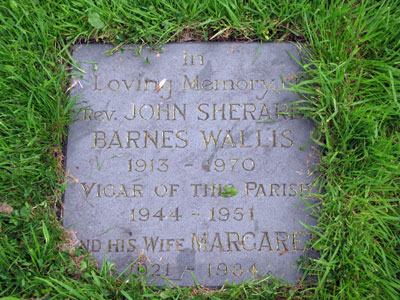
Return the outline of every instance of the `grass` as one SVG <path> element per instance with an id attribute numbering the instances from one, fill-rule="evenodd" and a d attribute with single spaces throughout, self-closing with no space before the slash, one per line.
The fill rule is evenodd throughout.
<path id="1" fill-rule="evenodd" d="M 295 0 L 269 1 L 198 0 L 176 1 L 105 1 L 77 0 L 63 1 L 10 0 L 0 3 L 0 206 L 0 297 L 55 299 L 63 298 L 76 299 L 176 299 L 180 298 L 203 299 L 398 299 L 400 288 L 400 215 L 399 211 L 400 105 L 400 3 L 396 1 L 309 1 Z M 58 219 L 64 182 L 62 146 L 65 138 L 73 102 L 67 97 L 69 52 L 71 44 L 88 41 L 111 42 L 120 47 L 127 43 L 139 43 L 156 47 L 170 41 L 187 41 L 191 40 L 218 41 L 234 40 L 243 41 L 306 41 L 310 46 L 310 61 L 304 65 L 304 81 L 290 88 L 304 95 L 308 105 L 303 111 L 315 121 L 317 129 L 315 139 L 321 146 L 320 184 L 326 191 L 321 197 L 318 226 L 313 229 L 319 237 L 313 246 L 321 252 L 321 258 L 304 264 L 305 273 L 318 277 L 318 284 L 313 285 L 302 282 L 292 288 L 271 279 L 269 286 L 251 282 L 228 286 L 212 291 L 199 287 L 157 290 L 145 285 L 145 276 L 132 277 L 129 282 L 112 276 L 112 266 L 107 263 L 98 271 L 87 255 L 80 250 L 74 252 L 62 251 L 66 236 Z"/>

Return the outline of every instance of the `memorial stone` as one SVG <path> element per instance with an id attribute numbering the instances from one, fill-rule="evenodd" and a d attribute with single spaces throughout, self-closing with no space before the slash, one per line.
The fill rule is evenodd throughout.
<path id="1" fill-rule="evenodd" d="M 67 146 L 66 172 L 72 179 L 65 191 L 64 227 L 76 231 L 80 247 L 87 249 L 100 264 L 105 255 L 121 272 L 134 261 L 128 272 L 138 272 L 138 268 L 147 269 L 157 285 L 165 285 L 166 279 L 182 286 L 193 285 L 195 276 L 200 284 L 210 286 L 273 275 L 294 283 L 298 279 L 297 260 L 305 254 L 305 244 L 313 235 L 300 222 L 314 226 L 315 220 L 309 216 L 302 198 L 311 192 L 312 171 L 318 161 L 312 145 L 308 145 L 314 124 L 297 113 L 292 103 L 299 99 L 295 93 L 281 89 L 296 81 L 301 68 L 292 57 L 300 59 L 297 46 L 286 43 L 183 43 L 165 45 L 156 52 L 130 44 L 109 57 L 105 54 L 112 49 L 111 45 L 76 45 L 72 53 L 77 64 L 72 77 L 71 96 L 77 101 L 75 121 L 70 124 Z"/>

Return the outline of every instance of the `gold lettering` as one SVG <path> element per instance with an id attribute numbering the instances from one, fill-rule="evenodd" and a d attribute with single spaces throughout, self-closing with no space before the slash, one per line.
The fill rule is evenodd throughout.
<path id="1" fill-rule="evenodd" d="M 171 98 L 172 94 L 172 80 L 168 80 L 168 81 L 165 82 L 168 83 L 169 83 L 167 87 L 167 84 L 164 84 L 161 88 L 161 89 L 169 92 L 168 97 L 164 97 L 163 95 L 159 97 L 165 100 L 167 100 Z"/>
<path id="2" fill-rule="evenodd" d="M 230 130 L 227 130 L 227 131 L 226 135 L 222 144 L 222 149 L 225 145 L 229 145 L 233 148 L 237 146 L 236 145 L 233 140 L 233 138 L 231 134 Z M 229 139 L 229 142 L 226 141 Z"/>
<path id="3" fill-rule="evenodd" d="M 89 187 L 86 187 L 86 183 L 81 183 L 81 185 L 85 193 L 86 197 L 88 197 L 92 190 L 95 184 L 96 183 L 91 183 L 93 184 Z"/>
<path id="4" fill-rule="evenodd" d="M 192 233 L 192 251 L 195 251 L 195 245 L 197 245 L 197 251 L 200 252 L 203 247 L 203 252 L 208 250 L 207 249 L 208 238 L 208 234 L 206 231 L 202 236 L 200 240 L 196 233 Z"/>
<path id="5" fill-rule="evenodd" d="M 269 86 L 268 87 L 264 80 L 261 80 L 263 84 L 263 85 L 266 90 L 262 97 L 261 98 L 257 96 L 256 95 L 256 99 L 261 100 L 263 99 L 270 89 L 271 88 L 274 81 L 274 80 L 271 81 Z"/>
<path id="6" fill-rule="evenodd" d="M 296 239 L 296 235 L 303 235 L 306 233 L 304 232 L 292 232 L 292 250 L 295 251 L 303 251 L 306 249 L 304 248 L 298 249 L 296 243 L 296 242 L 300 242 L 300 240 Z"/>
<path id="7" fill-rule="evenodd" d="M 278 192 L 280 188 L 281 187 L 277 184 L 271 184 L 269 185 L 270 187 L 270 195 L 271 197 L 275 195 L 272 194 L 275 192 L 276 196 L 279 196 Z"/>
<path id="8" fill-rule="evenodd" d="M 273 138 L 273 147 L 277 147 L 276 142 L 276 131 L 274 130 L 272 130 Z"/>
<path id="9" fill-rule="evenodd" d="M 312 184 L 300 184 L 300 192 L 301 194 L 310 192 L 312 188 L 311 185 Z"/>
<path id="10" fill-rule="evenodd" d="M 91 252 L 98 252 L 100 251 L 102 246 L 100 240 L 96 239 L 94 239 L 93 241 L 92 239 L 91 248 Z M 96 246 L 96 242 L 97 244 L 97 249 Z"/>
<path id="11" fill-rule="evenodd" d="M 105 133 L 104 131 L 94 131 L 94 148 L 97 149 L 101 149 L 105 147 L 106 146 Z M 99 141 L 102 141 L 103 143 L 104 144 L 100 147 L 98 144 Z M 100 134 L 102 134 L 102 137 L 97 136 Z"/>
<path id="12" fill-rule="evenodd" d="M 144 131 L 144 147 L 142 148 L 147 148 L 147 142 L 149 139 L 151 143 L 152 142 L 155 148 L 158 148 L 158 131 L 155 131 L 155 138 L 152 137 L 148 131 Z"/>
<path id="13" fill-rule="evenodd" d="M 171 248 L 173 244 L 172 244 L 174 241 L 174 239 L 166 239 L 166 250 L 167 252 L 170 251 Z"/>
<path id="14" fill-rule="evenodd" d="M 250 80 L 250 90 L 254 90 L 254 82 L 258 82 L 258 80 Z"/>
<path id="15" fill-rule="evenodd" d="M 187 65 L 187 51 L 184 50 L 183 52 L 184 56 L 184 61 L 183 65 Z"/>
<path id="16" fill-rule="evenodd" d="M 87 241 L 86 245 L 83 240 L 80 240 L 80 243 L 83 248 L 87 251 L 90 251 L 89 244 L 90 240 L 85 240 Z"/>
<path id="17" fill-rule="evenodd" d="M 237 88 L 240 90 L 246 90 L 248 86 L 248 84 L 246 80 L 238 80 L 236 84 Z M 243 88 L 241 88 L 239 83 L 242 82 L 245 84 Z"/>
<path id="18" fill-rule="evenodd" d="M 103 192 L 104 196 L 109 197 L 113 197 L 115 195 L 114 192 L 114 187 L 115 189 L 114 185 L 110 184 L 108 184 L 103 188 Z M 112 192 L 111 196 L 110 194 L 107 194 L 107 190 L 110 186 L 111 188 Z"/>
<path id="19" fill-rule="evenodd" d="M 234 90 L 234 84 L 233 80 L 215 80 L 215 90 L 218 90 L 219 85 L 218 82 L 223 82 L 223 90 L 226 90 L 226 82 L 229 81 L 231 86 L 230 90 Z"/>
<path id="20" fill-rule="evenodd" d="M 200 113 L 197 119 L 203 121 L 209 119 L 211 114 L 213 116 L 212 120 L 231 120 L 235 121 L 240 120 L 258 120 L 263 121 L 267 120 L 272 121 L 274 120 L 271 115 L 270 109 L 266 103 L 255 104 L 251 103 L 231 103 L 227 104 L 223 103 L 202 103 L 198 105 L 197 109 Z M 287 107 L 287 104 L 276 104 L 275 109 L 278 110 L 277 114 L 275 116 L 275 120 L 280 120 L 279 119 L 279 114 L 283 115 L 285 120 L 294 119 L 292 115 L 290 118 L 283 113 L 279 111 L 279 106 L 283 106 Z M 211 84 L 213 83 L 209 80 L 205 80 L 200 84 L 203 89 L 208 91 L 212 89 Z M 193 88 L 196 88 L 193 82 L 192 84 Z"/>
<path id="21" fill-rule="evenodd" d="M 180 252 L 184 251 L 183 247 L 182 249 L 184 240 L 183 238 L 180 239 L 176 239 L 176 248 L 175 252 Z"/>
<path id="22" fill-rule="evenodd" d="M 193 197 L 199 197 L 198 192 L 198 188 L 203 184 L 190 184 L 190 186 L 194 187 L 194 193 Z"/>
<path id="23" fill-rule="evenodd" d="M 162 137 L 162 144 L 161 148 L 171 148 L 174 146 L 170 145 L 166 145 L 167 141 L 170 141 L 171 138 L 166 135 L 169 134 L 173 134 L 173 131 L 162 131 L 161 135 Z"/>
<path id="24" fill-rule="evenodd" d="M 94 75 L 95 79 L 94 86 L 94 91 L 103 91 L 104 89 L 105 88 L 99 89 L 98 86 L 98 76 L 96 75 Z"/>
<path id="25" fill-rule="evenodd" d="M 115 240 L 115 243 L 112 243 L 112 240 L 109 240 L 108 243 L 108 252 L 113 252 L 113 249 L 111 248 L 115 247 L 115 252 L 124 252 L 124 240 L 117 240 L 119 239 Z"/>
<path id="26" fill-rule="evenodd" d="M 289 190 L 295 193 L 291 194 L 293 193 L 289 193 L 289 196 L 296 196 L 297 194 L 297 190 L 293 189 L 297 187 L 297 185 L 295 184 L 289 184 Z"/>
<path id="27" fill-rule="evenodd" d="M 288 141 L 289 141 L 289 145 L 285 145 L 281 143 L 281 146 L 285 148 L 289 148 L 293 146 L 293 140 L 286 136 L 285 137 L 285 133 L 292 133 L 292 130 L 284 130 L 281 134 L 282 137 Z"/>
<path id="28" fill-rule="evenodd" d="M 199 58 L 200 60 L 200 65 L 203 65 L 204 64 L 204 60 L 202 55 L 196 54 L 198 55 L 191 55 L 191 65 L 194 65 L 194 62 L 195 58 Z"/>
<path id="29" fill-rule="evenodd" d="M 166 104 L 166 109 L 162 109 L 160 104 L 157 104 L 157 108 L 158 116 L 157 120 L 161 120 L 161 112 L 167 113 L 166 114 L 166 120 L 169 120 L 170 119 L 169 112 L 169 104 Z"/>
<path id="30" fill-rule="evenodd" d="M 256 131 L 257 141 L 257 147 L 262 147 L 261 142 L 261 131 L 259 130 Z"/>
<path id="31" fill-rule="evenodd" d="M 179 188 L 179 184 L 170 184 L 170 193 L 169 197 L 173 197 L 175 196 L 174 193 L 177 192 L 177 188 Z"/>
<path id="32" fill-rule="evenodd" d="M 177 144 L 176 145 L 177 148 L 183 148 L 187 147 L 188 143 L 188 141 L 184 138 L 179 135 L 183 134 L 187 134 L 187 131 L 185 130 L 181 130 L 176 133 L 176 138 L 185 143 L 183 144 L 185 145 L 181 146 Z"/>
<path id="33" fill-rule="evenodd" d="M 136 105 L 134 104 L 132 104 L 132 116 L 133 117 L 129 118 L 126 116 L 124 116 L 125 119 L 130 121 L 135 119 L 136 115 Z"/>
<path id="34" fill-rule="evenodd" d="M 288 241 L 289 237 L 288 233 L 284 232 L 276 232 L 276 236 L 277 248 L 278 252 L 280 249 L 281 251 L 279 243 L 281 242 L 284 248 L 284 250 L 288 250 L 288 249 L 285 244 L 284 242 Z M 286 238 L 284 239 L 280 239 L 279 235 L 282 235 L 280 234 L 284 234 Z"/>
<path id="35" fill-rule="evenodd" d="M 261 193 L 260 192 L 263 194 L 261 195 L 265 197 L 266 195 L 264 188 L 264 185 L 263 184 L 259 184 L 259 188 L 258 186 L 257 192 L 255 196 L 255 197 L 259 197 L 257 196 Z"/>
<path id="36" fill-rule="evenodd" d="M 224 250 L 221 240 L 220 235 L 217 231 L 217 234 L 216 232 L 214 238 L 210 251 L 211 253 L 214 249 L 215 248 L 219 248 L 220 251 L 224 251 Z"/>
<path id="37" fill-rule="evenodd" d="M 282 185 L 283 193 L 284 198 L 286 195 L 286 185 L 284 182 Z"/>
<path id="38" fill-rule="evenodd" d="M 244 120 L 247 120 L 247 114 L 251 114 L 250 115 L 253 121 L 254 120 L 255 120 L 254 114 L 252 113 L 256 111 L 256 106 L 254 104 L 248 103 L 247 104 L 243 104 L 243 108 Z M 248 110 L 248 106 L 252 108 L 252 110 Z"/>
<path id="39" fill-rule="evenodd" d="M 252 236 L 254 239 L 255 235 L 253 232 L 246 232 L 242 237 L 241 242 L 242 248 L 246 251 L 251 251 L 256 249 L 256 245 L 255 241 L 253 244 L 253 248 L 247 248 L 245 244 L 245 242 L 247 238 L 247 236 Z"/>
<path id="40" fill-rule="evenodd" d="M 198 116 L 197 119 L 200 120 L 205 121 L 203 120 L 208 120 L 209 116 L 209 115 L 206 111 L 202 110 L 203 105 L 204 106 L 208 107 L 208 104 L 204 103 L 200 104 L 199 104 L 197 108 L 198 110 L 199 111 L 205 115 L 205 117 L 203 119 Z"/>
<path id="41" fill-rule="evenodd" d="M 122 82 L 123 82 L 125 87 L 127 91 L 129 91 L 135 80 L 131 80 L 131 83 L 128 85 L 126 80 L 122 80 Z"/>
<path id="42" fill-rule="evenodd" d="M 262 120 L 263 117 L 267 117 L 269 121 L 270 119 L 271 121 L 271 117 L 269 112 L 268 109 L 267 105 L 264 103 L 261 104 L 261 109 L 258 120 Z"/>
<path id="43" fill-rule="evenodd" d="M 104 120 L 103 113 L 102 111 L 96 111 L 94 114 L 94 116 L 95 120 L 99 121 L 103 121 Z"/>
<path id="44" fill-rule="evenodd" d="M 191 89 L 195 88 L 195 90 L 199 90 L 199 80 L 198 76 L 196 76 L 194 81 L 192 82 L 194 83 L 190 83 L 190 81 L 188 77 L 186 76 L 188 75 L 184 75 L 184 90 L 186 90 L 186 82 L 187 82 L 190 88 Z"/>
<path id="45" fill-rule="evenodd" d="M 208 80 L 203 80 L 202 84 L 201 85 L 202 88 L 206 91 L 214 90 L 213 89 L 212 85 L 213 85 L 212 81 Z"/>
<path id="46" fill-rule="evenodd" d="M 136 247 L 134 243 L 136 243 L 136 239 L 129 239 L 128 242 L 128 246 L 131 248 L 126 250 L 128 251 L 126 252 L 134 252 L 136 251 Z"/>
<path id="47" fill-rule="evenodd" d="M 261 251 L 263 247 L 268 247 L 269 249 L 269 251 L 273 251 L 271 245 L 268 232 L 263 232 L 263 236 L 259 247 L 258 251 Z M 264 246 L 264 242 L 267 242 L 266 246 L 265 244 Z"/>
<path id="48" fill-rule="evenodd" d="M 288 108 L 287 104 L 283 103 L 275 103 L 275 119 L 278 120 L 280 115 L 282 116 L 284 120 L 287 120 L 288 118 Z M 280 107 L 283 106 L 284 108 L 283 112 L 282 110 L 281 112 L 279 108 Z"/>
<path id="49" fill-rule="evenodd" d="M 214 107 L 213 114 L 213 120 L 216 120 L 216 116 L 218 112 L 222 112 L 222 116 L 221 120 L 226 120 L 225 115 L 225 104 L 221 104 L 221 109 L 217 109 L 217 104 L 213 104 L 213 109 Z"/>
<path id="50" fill-rule="evenodd" d="M 164 239 L 160 239 L 160 250 L 158 251 L 162 252 L 166 252 L 163 250 L 164 243 Z"/>
<path id="51" fill-rule="evenodd" d="M 118 80 L 111 80 L 110 82 L 109 80 L 107 87 L 108 85 L 108 88 L 112 91 L 118 91 L 120 87 L 120 84 Z M 112 83 L 115 83 L 115 88 L 112 88 Z"/>
<path id="52" fill-rule="evenodd" d="M 148 79 L 145 79 L 145 86 L 144 90 L 147 91 L 149 90 L 149 83 L 153 83 L 154 89 L 152 90 L 156 90 L 158 85 L 157 81 Z"/>
<path id="53" fill-rule="evenodd" d="M 156 237 L 154 241 L 153 238 L 154 237 L 150 237 L 149 241 L 148 241 L 146 236 L 143 237 L 145 244 L 146 249 L 148 252 L 151 248 L 152 252 L 154 252 L 157 245 L 157 243 L 159 239 L 159 237 Z"/>
<path id="54" fill-rule="evenodd" d="M 131 144 L 130 144 L 132 140 L 134 142 L 135 148 L 139 148 L 137 144 L 137 141 L 140 137 L 140 133 L 137 131 L 128 131 L 127 134 L 127 148 L 131 148 Z M 136 138 L 132 138 L 131 135 L 131 134 L 135 133 L 137 135 Z"/>
<path id="55" fill-rule="evenodd" d="M 85 109 L 84 112 L 83 120 L 90 120 L 90 121 L 92 120 L 92 116 L 90 115 L 92 115 L 94 111 L 91 109 Z"/>
<path id="56" fill-rule="evenodd" d="M 144 104 L 140 106 L 139 111 L 139 115 L 141 119 L 145 120 L 149 120 L 153 118 L 154 116 L 154 109 L 152 105 L 151 105 Z M 145 108 L 148 107 L 150 108 L 150 113 L 148 118 L 146 118 L 145 114 L 143 112 L 144 108 Z"/>
<path id="57" fill-rule="evenodd" d="M 125 186 L 122 184 L 121 183 L 119 191 L 116 197 L 120 197 L 122 193 L 124 196 L 124 197 L 128 197 L 127 191 Z"/>
<path id="58" fill-rule="evenodd" d="M 168 189 L 166 185 L 162 184 L 158 184 L 154 189 L 154 194 L 159 197 L 165 197 L 168 193 Z M 174 197 L 179 187 L 179 184 L 170 184 L 169 195 L 169 197 Z M 160 189 L 160 188 L 162 188 L 161 192 Z"/>
<path id="59" fill-rule="evenodd" d="M 245 185 L 245 196 L 248 197 L 249 197 L 249 191 L 251 190 L 255 190 L 257 186 L 258 185 L 254 182 L 246 182 Z M 249 186 L 251 185 L 255 186 L 253 188 Z"/>
<path id="60" fill-rule="evenodd" d="M 83 240 L 80 240 L 80 243 L 82 247 L 86 250 L 90 252 L 99 252 L 101 249 L 102 245 L 100 241 L 101 240 L 96 239 L 92 240 L 86 240 L 86 245 Z"/>
<path id="61" fill-rule="evenodd" d="M 240 244 L 240 235 L 238 233 L 234 232 L 227 232 L 228 248 L 227 252 L 228 251 L 232 251 L 231 244 L 235 245 L 236 251 L 240 251 L 238 244 L 239 242 Z M 232 235 L 236 236 L 237 240 L 235 241 L 231 241 L 231 235 Z"/>
<path id="62" fill-rule="evenodd" d="M 174 104 L 173 105 L 173 115 L 172 119 L 175 120 L 176 120 L 176 113 L 178 112 L 181 116 L 184 119 L 182 120 L 186 120 L 186 104 L 183 104 L 183 110 L 180 109 L 178 105 Z"/>
<path id="63" fill-rule="evenodd" d="M 167 187 L 163 184 L 159 184 L 155 187 L 154 192 L 154 194 L 159 197 L 163 197 L 166 196 L 166 195 L 168 191 Z M 163 190 L 161 194 L 159 191 L 159 188 L 161 188 L 161 186 Z"/>
<path id="64" fill-rule="evenodd" d="M 112 145 L 113 146 L 118 146 L 118 148 L 122 148 L 121 142 L 120 139 L 118 132 L 119 131 L 114 131 L 114 133 L 110 143 L 107 149 L 110 149 Z M 116 143 L 114 143 L 114 139 L 116 139 Z"/>
<path id="65" fill-rule="evenodd" d="M 107 120 L 110 121 L 116 111 L 114 109 L 109 116 L 107 111 L 103 111 L 103 112 L 105 115 Z"/>
<path id="66" fill-rule="evenodd" d="M 216 147 L 221 133 L 221 129 L 220 131 L 219 129 L 217 138 L 215 139 L 213 132 L 214 131 L 211 131 L 209 136 L 206 140 L 205 131 L 200 131 L 202 135 L 203 141 L 207 149 L 211 139 L 211 141 L 214 145 L 214 147 Z"/>
<path id="67" fill-rule="evenodd" d="M 235 117 L 234 118 L 233 113 L 238 111 L 235 108 L 234 110 L 234 106 L 239 106 L 240 108 L 241 104 L 229 104 L 230 110 L 230 120 L 240 120 L 240 118 L 239 117 Z"/>

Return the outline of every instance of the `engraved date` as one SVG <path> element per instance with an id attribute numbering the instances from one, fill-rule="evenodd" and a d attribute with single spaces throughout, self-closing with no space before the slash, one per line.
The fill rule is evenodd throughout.
<path id="1" fill-rule="evenodd" d="M 253 221 L 254 219 L 254 209 L 253 207 L 246 209 L 242 207 L 240 207 L 232 209 L 225 207 L 217 208 L 214 207 L 210 208 L 210 214 L 209 221 L 227 221 L 232 220 L 239 221 L 248 220 Z"/>
<path id="2" fill-rule="evenodd" d="M 232 172 L 238 169 L 241 169 L 247 171 L 252 171 L 256 168 L 255 161 L 251 158 L 244 158 L 246 159 L 235 158 L 225 159 L 218 158 L 211 160 L 207 160 L 204 162 L 202 167 L 204 170 L 211 171 L 221 172 L 228 171 Z"/>
<path id="3" fill-rule="evenodd" d="M 168 159 L 152 159 L 148 160 L 142 159 L 129 159 L 128 162 L 128 172 L 143 172 L 147 171 L 152 172 L 156 171 L 161 172 L 167 172 L 169 168 L 168 161 Z"/>
<path id="4" fill-rule="evenodd" d="M 208 277 L 218 276 L 219 277 L 226 276 L 230 274 L 231 274 L 236 277 L 240 277 L 246 274 L 246 273 L 250 273 L 255 277 L 259 271 L 257 270 L 256 265 L 255 263 L 250 266 L 251 267 L 245 268 L 243 267 L 241 263 L 238 263 L 231 265 L 224 263 L 220 263 L 216 264 L 208 264 L 207 268 L 208 270 Z"/>
<path id="5" fill-rule="evenodd" d="M 177 221 L 183 216 L 179 214 L 179 209 L 177 206 L 174 210 L 169 210 L 161 208 L 157 210 L 154 212 L 147 208 L 133 208 L 131 211 L 131 221 L 144 221 L 142 222 L 148 221 L 152 219 L 158 219 L 158 221 L 170 220 Z"/>

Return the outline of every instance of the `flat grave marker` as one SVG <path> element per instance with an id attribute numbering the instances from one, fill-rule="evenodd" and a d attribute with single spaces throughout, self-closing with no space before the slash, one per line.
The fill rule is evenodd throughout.
<path id="1" fill-rule="evenodd" d="M 226 282 L 239 282 L 255 277 L 272 274 L 294 283 L 299 275 L 296 268 L 297 261 L 304 253 L 304 243 L 313 236 L 300 222 L 313 225 L 316 221 L 308 215 L 300 195 L 310 193 L 312 178 L 310 174 L 318 161 L 312 145 L 300 150 L 310 139 L 313 123 L 299 115 L 289 113 L 293 108 L 291 102 L 299 99 L 294 93 L 280 89 L 297 80 L 300 68 L 291 56 L 300 58 L 296 46 L 286 43 L 268 44 L 246 43 L 184 43 L 163 45 L 161 53 L 143 49 L 139 56 L 136 46 L 132 45 L 110 56 L 105 55 L 112 45 L 75 45 L 73 56 L 83 72 L 75 71 L 71 92 L 72 97 L 79 96 L 77 120 L 69 125 L 66 171 L 76 180 L 69 183 L 65 192 L 64 226 L 77 232 L 79 244 L 88 250 L 101 263 L 104 255 L 122 271 L 140 256 L 140 260 L 129 270 L 137 273 L 140 264 L 152 274 L 157 285 L 165 284 L 165 277 L 179 285 L 194 285 L 192 272 L 200 284 L 218 287 Z"/>

